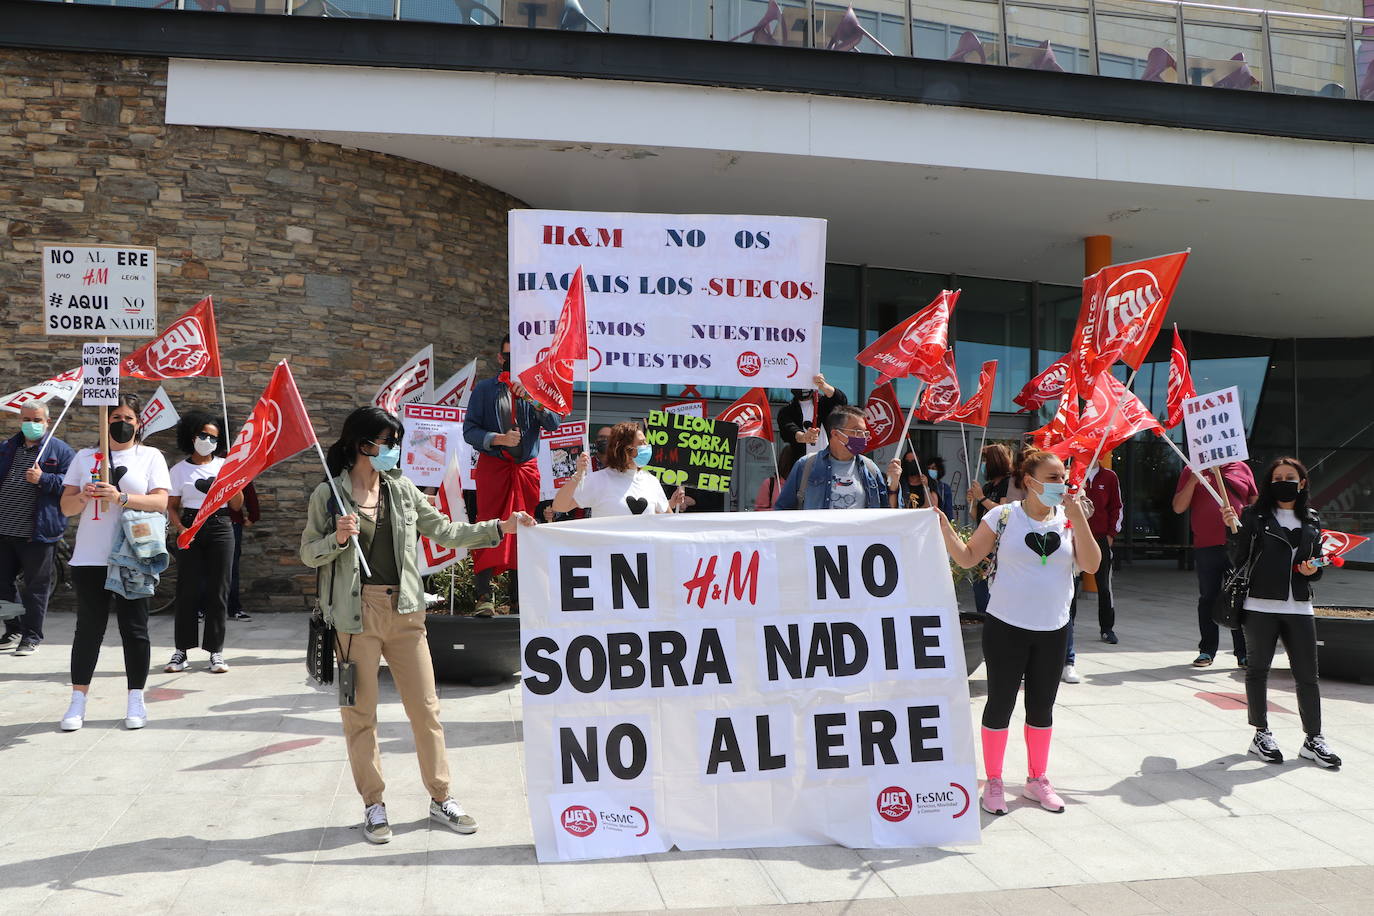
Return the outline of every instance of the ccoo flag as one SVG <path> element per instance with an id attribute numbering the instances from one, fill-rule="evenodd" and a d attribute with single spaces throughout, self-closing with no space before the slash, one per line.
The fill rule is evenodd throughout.
<path id="1" fill-rule="evenodd" d="M 465 408 L 471 394 L 477 366 L 477 360 L 473 359 L 444 383 L 434 390 L 432 403 L 438 405 Z"/>
<path id="2" fill-rule="evenodd" d="M 392 414 L 400 414 L 400 404 L 410 402 L 432 403 L 433 386 L 433 348 L 432 343 L 419 351 L 390 377 L 378 390 L 373 397 L 372 404 Z"/>
<path id="3" fill-rule="evenodd" d="M 1197 396 L 1197 392 L 1191 376 L 1188 357 L 1176 325 L 1175 324 L 1173 345 L 1171 351 L 1167 393 L 1167 412 L 1165 427 L 1170 430 L 1183 421 L 1183 401 Z"/>
<path id="4" fill-rule="evenodd" d="M 565 416 L 572 411 L 574 362 L 588 359 L 588 345 L 583 268 L 579 265 L 573 277 L 559 317 L 551 345 L 534 365 L 519 374 L 519 380 L 534 400 L 560 416 Z"/>
<path id="5" fill-rule="evenodd" d="M 770 442 L 774 441 L 771 410 L 765 389 L 757 387 L 749 390 L 746 394 L 723 410 L 716 419 L 722 421 L 735 423 L 739 427 L 738 438 L 752 437 L 765 439 Z"/>
<path id="6" fill-rule="evenodd" d="M 1106 267 L 1084 280 L 1083 302 L 1069 355 L 1079 391 L 1091 391 L 1097 378 L 1119 360 L 1136 370 L 1142 364 L 1160 329 L 1188 255 L 1186 251 L 1149 259 Z"/>
<path id="7" fill-rule="evenodd" d="M 938 381 L 944 373 L 942 362 L 948 346 L 948 329 L 951 313 L 959 297 L 959 291 L 943 290 L 927 307 L 885 333 L 861 352 L 856 358 L 859 363 L 879 371 L 878 385 L 915 374 L 920 379 L 933 383 Z"/>

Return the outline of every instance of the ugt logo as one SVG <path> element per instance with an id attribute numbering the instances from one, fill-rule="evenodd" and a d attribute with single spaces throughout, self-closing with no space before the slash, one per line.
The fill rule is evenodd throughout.
<path id="1" fill-rule="evenodd" d="M 580 805 L 574 805 L 565 809 L 560 817 L 561 825 L 569 834 L 579 838 L 585 838 L 595 831 L 598 822 L 597 815 L 590 808 Z"/>
<path id="2" fill-rule="evenodd" d="M 747 564 L 742 551 L 733 551 L 724 586 L 716 583 L 719 556 L 697 557 L 694 576 L 682 584 L 687 592 L 686 604 L 704 608 L 708 599 L 728 605 L 732 599 L 737 602 L 745 600 L 745 593 L 750 606 L 757 603 L 760 552 L 756 550 L 750 554 Z"/>
<path id="3" fill-rule="evenodd" d="M 878 814 L 885 820 L 895 823 L 905 820 L 910 814 L 913 807 L 910 793 L 902 787 L 890 786 L 880 791 L 877 797 L 876 806 Z"/>
<path id="4" fill-rule="evenodd" d="M 154 374 L 162 378 L 171 378 L 198 374 L 211 362 L 203 327 L 194 316 L 187 316 L 174 323 L 150 348 L 148 365 Z"/>

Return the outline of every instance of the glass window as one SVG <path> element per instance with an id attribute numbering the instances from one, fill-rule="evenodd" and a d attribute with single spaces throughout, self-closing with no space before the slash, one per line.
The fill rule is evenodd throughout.
<path id="1" fill-rule="evenodd" d="M 925 58 L 972 63 L 998 64 L 1001 57 L 1001 13 L 998 3 L 985 0 L 941 0 L 936 6 L 922 5 L 912 24 L 914 56 Z"/>
<path id="2" fill-rule="evenodd" d="M 710 0 L 610 0 L 610 23 L 612 32 L 671 37 L 705 39 L 710 37 Z"/>
<path id="3" fill-rule="evenodd" d="M 501 3 L 496 0 L 426 0 L 401 0 L 401 19 L 410 20 L 456 23 L 472 25 L 499 25 L 501 21 L 500 15 Z"/>
<path id="4" fill-rule="evenodd" d="M 713 34 L 717 40 L 733 41 L 737 40 L 758 44 L 808 47 L 807 0 L 778 0 L 778 16 L 772 16 L 768 0 L 715 0 Z"/>
<path id="5" fill-rule="evenodd" d="M 1030 283 L 966 277 L 955 279 L 956 288 L 963 288 L 954 316 L 954 325 L 956 337 L 955 358 L 962 393 L 965 399 L 975 393 L 982 363 L 991 359 L 999 360 L 992 407 L 996 412 L 1014 412 L 1020 408 L 1011 400 L 1030 379 Z"/>
<path id="6" fill-rule="evenodd" d="M 942 291 L 950 286 L 950 279 L 948 275 L 886 269 L 870 268 L 868 272 L 868 317 L 865 346 L 930 304 Z M 917 381 L 909 378 L 897 381 L 894 385 L 900 406 L 909 409 L 918 387 Z M 873 369 L 864 368 L 864 389 L 867 393 L 876 385 L 877 374 Z M 955 309 L 956 314 L 962 306 L 962 301 Z"/>

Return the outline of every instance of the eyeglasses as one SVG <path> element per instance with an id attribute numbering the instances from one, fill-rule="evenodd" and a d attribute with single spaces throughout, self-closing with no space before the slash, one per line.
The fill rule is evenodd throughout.
<path id="1" fill-rule="evenodd" d="M 868 430 L 842 429 L 837 429 L 836 432 L 846 436 L 851 437 L 867 439 L 868 437 Z"/>
<path id="2" fill-rule="evenodd" d="M 390 448 L 395 447 L 399 445 L 399 440 L 393 436 L 381 441 L 375 440 L 364 440 L 369 444 L 373 445 L 379 448 L 385 447 Z"/>

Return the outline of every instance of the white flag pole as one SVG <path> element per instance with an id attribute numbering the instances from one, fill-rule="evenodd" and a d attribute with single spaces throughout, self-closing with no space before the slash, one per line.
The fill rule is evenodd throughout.
<path id="1" fill-rule="evenodd" d="M 926 383 L 918 378 L 916 394 L 913 398 L 913 403 L 908 413 L 903 431 L 903 438 L 907 445 L 913 458 L 919 458 L 914 447 L 914 444 L 911 439 L 911 428 L 917 408 L 923 393 L 926 387 Z"/>
<path id="2" fill-rule="evenodd" d="M 64 403 L 64 406 L 57 419 L 50 428 L 41 446 L 38 454 L 33 466 L 38 467 L 45 452 L 55 433 L 71 404 L 76 398 L 76 392 L 73 392 L 73 396 Z"/>
<path id="3" fill-rule="evenodd" d="M 959 424 L 961 436 L 962 450 L 964 456 L 964 460 L 966 473 L 965 481 L 971 481 L 971 472 L 968 451 L 968 444 L 966 436 L 965 425 L 961 420 Z"/>
<path id="4" fill-rule="evenodd" d="M 349 514 L 346 510 L 346 506 L 329 471 L 325 455 L 319 443 L 318 438 L 315 438 L 314 445 L 318 455 L 326 472 L 326 478 L 334 497 L 342 512 Z M 371 573 L 356 535 L 352 535 L 351 539 L 358 557 L 359 562 L 365 576 L 371 577 Z"/>
<path id="5" fill-rule="evenodd" d="M 1190 460 L 1166 433 L 1159 436 L 1180 458 L 1184 464 L 1194 475 L 1198 481 L 1217 502 L 1219 507 L 1224 505 L 1223 499 L 1206 478 L 1206 475 L 1194 468 Z"/>

